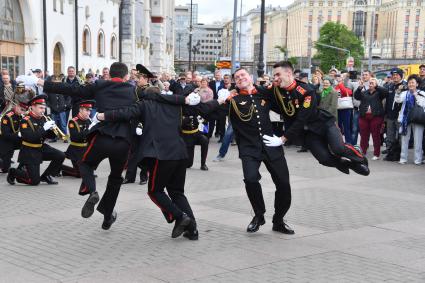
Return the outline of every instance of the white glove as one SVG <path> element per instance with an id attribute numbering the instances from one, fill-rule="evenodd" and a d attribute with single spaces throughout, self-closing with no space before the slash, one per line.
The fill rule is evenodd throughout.
<path id="1" fill-rule="evenodd" d="M 221 89 L 218 93 L 218 102 L 221 104 L 225 102 L 228 98 L 230 95 L 230 91 L 226 89 Z"/>
<path id="2" fill-rule="evenodd" d="M 277 147 L 282 145 L 283 143 L 282 139 L 281 138 L 276 136 L 277 135 L 273 135 L 273 138 L 272 136 L 264 135 L 263 137 L 263 141 L 266 146 L 273 147 Z"/>
<path id="3" fill-rule="evenodd" d="M 89 130 L 98 123 L 101 122 L 97 119 L 97 115 L 93 115 L 95 116 L 90 120 L 92 121 L 88 128 Z"/>
<path id="4" fill-rule="evenodd" d="M 143 132 L 142 128 L 138 127 L 136 129 L 136 135 L 140 136 L 140 134 L 141 136 Z"/>
<path id="5" fill-rule="evenodd" d="M 22 137 L 21 132 L 18 132 L 18 137 L 22 138 L 20 137 Z"/>
<path id="6" fill-rule="evenodd" d="M 198 105 L 200 102 L 201 97 L 196 93 L 193 92 L 188 95 L 189 103 L 189 105 L 194 106 L 194 105 Z"/>
<path id="7" fill-rule="evenodd" d="M 16 78 L 16 82 L 19 83 L 25 83 L 23 84 L 27 87 L 33 87 L 38 84 L 36 83 L 40 80 L 36 76 L 32 74 L 33 75 L 21 75 Z"/>
<path id="8" fill-rule="evenodd" d="M 43 128 L 45 131 L 50 130 L 56 125 L 54 121 L 47 121 L 43 126 Z"/>

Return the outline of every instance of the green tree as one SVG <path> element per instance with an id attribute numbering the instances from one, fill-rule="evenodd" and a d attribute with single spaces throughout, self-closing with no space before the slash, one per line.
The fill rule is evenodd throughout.
<path id="1" fill-rule="evenodd" d="M 289 59 L 288 57 L 288 61 L 294 66 L 294 69 L 296 65 L 297 67 L 298 61 L 297 57 L 291 57 Z"/>
<path id="2" fill-rule="evenodd" d="M 279 50 L 280 52 L 284 54 L 284 58 L 286 59 L 288 54 L 288 51 L 286 47 L 278 45 L 275 45 L 274 48 Z"/>
<path id="3" fill-rule="evenodd" d="M 320 60 L 320 68 L 326 72 L 334 66 L 338 69 L 344 69 L 346 64 L 346 60 L 349 55 L 347 52 L 337 50 L 327 47 L 319 45 L 318 43 L 324 44 L 349 50 L 355 61 L 356 66 L 360 65 L 360 61 L 364 54 L 364 48 L 361 40 L 351 31 L 345 25 L 328 21 L 320 30 L 320 36 L 318 40 L 315 44 L 317 51 L 315 58 Z"/>

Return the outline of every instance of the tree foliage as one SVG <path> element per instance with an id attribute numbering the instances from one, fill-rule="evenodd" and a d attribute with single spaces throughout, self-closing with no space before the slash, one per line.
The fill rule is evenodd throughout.
<path id="1" fill-rule="evenodd" d="M 354 57 L 356 66 L 360 65 L 360 61 L 364 54 L 364 48 L 361 40 L 343 24 L 331 22 L 327 22 L 320 30 L 320 36 L 315 45 L 317 52 L 314 58 L 319 59 L 321 63 L 320 64 L 321 69 L 326 71 L 331 69 L 333 65 L 338 69 L 344 69 L 346 64 L 346 60 L 349 56 L 347 52 L 337 50 L 316 44 L 319 43 L 329 45 L 336 47 L 350 50 L 351 56 Z"/>
<path id="2" fill-rule="evenodd" d="M 288 61 L 295 67 L 298 63 L 298 61 L 297 57 L 291 57 L 289 59 L 288 57 Z"/>
<path id="3" fill-rule="evenodd" d="M 284 58 L 287 58 L 288 53 L 288 49 L 284 46 L 276 45 L 273 47 L 278 50 L 282 53 L 284 54 Z"/>

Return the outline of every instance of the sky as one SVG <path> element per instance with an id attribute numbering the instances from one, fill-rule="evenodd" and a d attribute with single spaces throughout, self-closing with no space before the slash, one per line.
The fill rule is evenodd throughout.
<path id="1" fill-rule="evenodd" d="M 199 13 L 198 11 L 198 23 L 210 24 L 218 20 L 222 20 L 224 19 L 229 20 L 233 18 L 233 12 L 234 0 L 193 0 L 193 4 L 198 4 Z M 242 14 L 256 7 L 261 4 L 261 0 L 243 0 L 238 0 L 238 16 L 240 9 L 241 1 L 242 1 Z M 290 4 L 294 2 L 294 0 L 265 0 L 266 6 L 272 5 L 273 6 L 278 6 L 285 7 Z M 175 0 L 175 5 L 185 5 L 191 2 L 189 0 Z"/>

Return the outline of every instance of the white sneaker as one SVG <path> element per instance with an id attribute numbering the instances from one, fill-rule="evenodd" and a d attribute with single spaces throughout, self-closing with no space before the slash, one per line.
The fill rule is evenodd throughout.
<path id="1" fill-rule="evenodd" d="M 402 165 L 408 164 L 407 163 L 407 161 L 403 160 L 400 160 L 398 163 Z"/>
<path id="2" fill-rule="evenodd" d="M 373 156 L 372 160 L 374 160 L 375 161 L 380 159 L 381 158 L 377 156 Z"/>
<path id="3" fill-rule="evenodd" d="M 222 157 L 219 155 L 211 161 L 216 162 L 218 162 L 223 161 L 224 157 Z"/>

